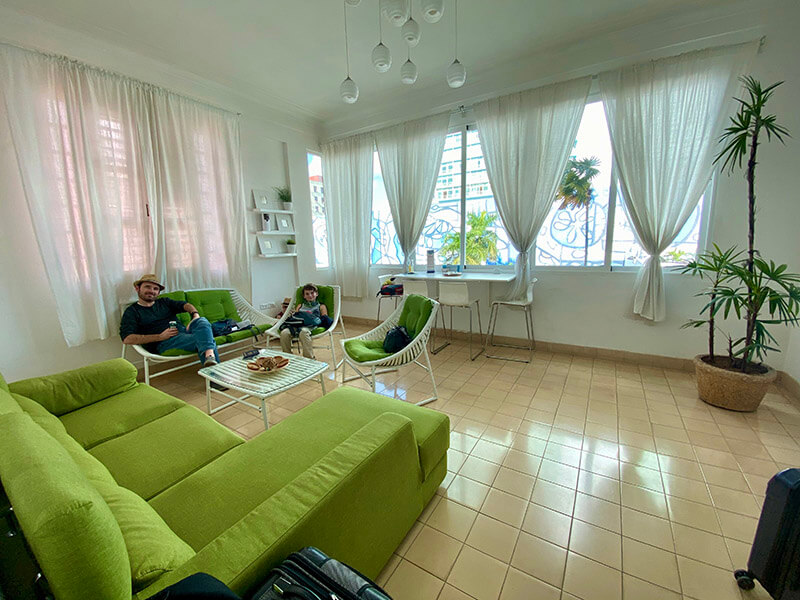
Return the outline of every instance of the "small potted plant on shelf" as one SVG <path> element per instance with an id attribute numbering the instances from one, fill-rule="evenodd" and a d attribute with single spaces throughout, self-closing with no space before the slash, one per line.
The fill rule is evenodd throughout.
<path id="1" fill-rule="evenodd" d="M 282 203 L 283 210 L 292 210 L 292 196 L 290 188 L 287 186 L 281 186 L 279 187 L 274 187 L 277 197 L 278 201 Z"/>
<path id="2" fill-rule="evenodd" d="M 296 251 L 296 240 L 291 238 L 285 241 L 285 242 L 287 249 L 287 253 L 295 253 Z"/>
<path id="3" fill-rule="evenodd" d="M 725 145 L 716 158 L 729 173 L 741 168 L 745 157 L 748 198 L 748 243 L 746 252 L 733 248 L 723 251 L 717 246 L 680 269 L 685 273 L 698 276 L 710 282 L 709 286 L 698 294 L 708 299 L 700 312 L 703 318 L 690 320 L 683 327 L 708 327 L 708 354 L 695 356 L 694 361 L 699 397 L 708 404 L 739 411 L 753 411 L 757 409 L 769 386 L 776 378 L 776 372 L 763 362 L 768 351 L 778 351 L 776 339 L 769 329 L 775 325 L 796 325 L 800 311 L 800 275 L 787 272 L 787 266 L 764 258 L 755 247 L 755 179 L 758 147 L 764 135 L 769 142 L 774 137 L 783 143 L 789 132 L 777 123 L 775 115 L 765 114 L 765 106 L 779 82 L 765 88 L 750 76 L 742 78 L 747 94 L 745 99 L 736 99 L 740 107 L 720 140 Z M 720 329 L 719 316 L 725 320 L 732 318 L 743 320 L 744 334 L 738 338 L 724 332 L 727 341 L 725 352 L 721 354 L 715 351 L 715 332 Z"/>

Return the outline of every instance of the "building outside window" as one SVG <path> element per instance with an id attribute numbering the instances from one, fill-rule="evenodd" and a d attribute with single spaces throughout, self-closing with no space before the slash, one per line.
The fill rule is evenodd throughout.
<path id="1" fill-rule="evenodd" d="M 312 227 L 316 268 L 321 269 L 329 268 L 330 264 L 328 237 L 327 216 L 322 175 L 322 159 L 319 154 L 308 152 L 307 160 L 311 201 Z"/>

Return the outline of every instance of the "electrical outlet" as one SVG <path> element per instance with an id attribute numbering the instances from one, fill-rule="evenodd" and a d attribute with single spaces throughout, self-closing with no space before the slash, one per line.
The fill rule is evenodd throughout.
<path id="1" fill-rule="evenodd" d="M 263 303 L 259 305 L 259 309 L 261 310 L 265 310 L 269 308 L 270 304 L 268 303 Z"/>

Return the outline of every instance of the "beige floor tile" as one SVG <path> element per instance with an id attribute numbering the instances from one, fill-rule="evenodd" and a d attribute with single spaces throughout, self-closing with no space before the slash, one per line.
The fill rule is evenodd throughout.
<path id="1" fill-rule="evenodd" d="M 535 503 L 570 516 L 573 514 L 576 491 L 574 490 L 560 486 L 551 482 L 539 479 L 535 483 L 533 492 L 531 496 L 531 501 Z"/>
<path id="2" fill-rule="evenodd" d="M 688 478 L 693 480 L 704 481 L 703 474 L 699 464 L 695 461 L 673 456 L 663 455 L 659 454 L 659 463 L 662 473 L 668 473 L 672 475 Z"/>
<path id="3" fill-rule="evenodd" d="M 406 560 L 402 560 L 390 577 L 385 587 L 388 594 L 395 600 L 435 600 L 443 586 L 444 582 Z"/>
<path id="4" fill-rule="evenodd" d="M 445 584 L 442 589 L 439 595 L 437 600 L 474 600 L 473 597 L 466 594 L 457 588 L 454 587 L 449 584 Z"/>
<path id="5" fill-rule="evenodd" d="M 413 542 L 423 527 L 423 524 L 418 521 L 414 523 L 414 524 L 408 532 L 395 551 L 395 553 L 402 557 Z"/>
<path id="6" fill-rule="evenodd" d="M 537 504 L 529 503 L 528 508 L 522 526 L 522 530 L 529 533 L 565 548 L 568 547 L 570 531 L 572 520 L 568 516 Z"/>
<path id="7" fill-rule="evenodd" d="M 543 459 L 538 474 L 538 478 L 542 479 L 567 487 L 574 489 L 577 487 L 578 473 L 578 468 L 569 466 L 564 464 L 545 459 Z"/>
<path id="8" fill-rule="evenodd" d="M 465 545 L 449 575 L 447 582 L 460 590 L 465 591 L 478 600 L 498 600 L 508 566 L 509 565 Z"/>
<path id="9" fill-rule="evenodd" d="M 511 449 L 539 456 L 543 456 L 547 443 L 545 440 L 520 433 L 518 433 L 514 438 L 511 445 Z M 538 424 L 530 424 L 534 426 Z"/>
<path id="10" fill-rule="evenodd" d="M 684 499 L 703 504 L 711 505 L 712 501 L 708 489 L 707 484 L 701 480 L 699 481 L 662 473 L 662 480 L 664 485 L 664 489 L 666 494 Z"/>
<path id="11" fill-rule="evenodd" d="M 442 532 L 461 541 L 465 540 L 477 516 L 477 512 L 460 504 L 443 498 L 427 520 L 426 524 L 437 529 Z"/>
<path id="12" fill-rule="evenodd" d="M 741 600 L 739 589 L 729 569 L 721 569 L 679 555 L 677 560 L 681 580 L 682 590 L 685 595 L 698 600 Z"/>
<path id="13" fill-rule="evenodd" d="M 722 533 L 725 537 L 735 539 L 749 544 L 754 540 L 758 519 L 722 510 L 717 510 L 717 515 L 721 525 Z"/>
<path id="14" fill-rule="evenodd" d="M 574 520 L 570 536 L 569 547 L 570 552 L 575 552 L 611 567 L 620 570 L 622 566 L 621 549 L 621 537 L 619 533 L 615 533 L 578 520 Z"/>
<path id="15" fill-rule="evenodd" d="M 521 451 L 512 448 L 507 455 L 502 466 L 534 476 L 537 475 L 541 462 L 541 457 Z"/>
<path id="16" fill-rule="evenodd" d="M 378 576 L 375 578 L 375 582 L 381 587 L 385 587 L 387 581 L 401 561 L 402 559 L 399 555 L 393 554 Z"/>
<path id="17" fill-rule="evenodd" d="M 760 516 L 760 506 L 756 501 L 752 494 L 712 485 L 709 485 L 709 490 L 714 504 L 716 508 L 756 518 Z"/>
<path id="18" fill-rule="evenodd" d="M 681 600 L 681 594 L 658 586 L 654 584 L 637 578 L 626 573 L 623 573 L 623 600 Z"/>
<path id="19" fill-rule="evenodd" d="M 570 552 L 567 561 L 563 590 L 585 600 L 622 600 L 622 583 L 621 572 L 577 554 Z"/>
<path id="20" fill-rule="evenodd" d="M 548 442 L 544 455 L 546 459 L 574 467 L 580 466 L 581 454 L 580 450 L 552 442 Z"/>
<path id="21" fill-rule="evenodd" d="M 579 474 L 578 487 L 579 491 L 610 502 L 620 503 L 620 495 L 619 480 L 596 474 L 588 471 L 581 470 Z"/>
<path id="22" fill-rule="evenodd" d="M 674 542 L 677 554 L 722 568 L 731 568 L 731 564 L 724 541 L 722 536 L 672 522 Z"/>
<path id="23" fill-rule="evenodd" d="M 502 467 L 499 471 L 493 484 L 494 488 L 504 491 L 508 493 L 528 500 L 532 492 L 535 480 L 533 476 L 504 467 Z"/>
<path id="24" fill-rule="evenodd" d="M 479 513 L 466 541 L 466 544 L 505 563 L 510 561 L 519 533 L 519 529 Z"/>
<path id="25" fill-rule="evenodd" d="M 448 574 L 458 555 L 462 546 L 461 542 L 442 533 L 435 529 L 426 526 L 421 530 L 405 553 L 404 558 L 439 578 L 443 580 L 447 578 Z"/>
<path id="26" fill-rule="evenodd" d="M 498 464 L 473 456 L 469 456 L 459 470 L 459 474 L 474 480 L 487 485 L 492 485 L 495 477 L 500 467 Z"/>
<path id="27" fill-rule="evenodd" d="M 619 460 L 600 455 L 587 452 L 582 453 L 581 469 L 587 471 L 603 476 L 615 479 L 619 479 Z"/>
<path id="28" fill-rule="evenodd" d="M 681 591 L 675 554 L 623 536 L 622 545 L 622 568 L 624 572 L 659 586 L 677 592 Z"/>
<path id="29" fill-rule="evenodd" d="M 508 571 L 499 600 L 558 600 L 561 596 L 560 589 L 546 583 L 538 579 L 532 577 L 521 571 L 511 567 Z"/>
<path id="30" fill-rule="evenodd" d="M 489 492 L 480 511 L 482 513 L 517 528 L 521 526 L 527 507 L 528 502 L 524 499 L 514 496 L 502 491 L 492 488 Z"/>
<path id="31" fill-rule="evenodd" d="M 665 496 L 663 494 L 650 490 L 625 483 L 621 483 L 621 493 L 622 505 L 663 518 L 667 518 L 668 516 Z"/>
<path id="32" fill-rule="evenodd" d="M 725 538 L 725 543 L 728 549 L 734 569 L 745 568 L 748 562 L 752 544 L 733 539 Z"/>
<path id="33" fill-rule="evenodd" d="M 719 535 L 722 533 L 717 519 L 716 510 L 710 506 L 689 501 L 674 497 L 668 496 L 667 500 L 669 515 L 671 521 Z"/>
<path id="34" fill-rule="evenodd" d="M 581 520 L 617 533 L 621 533 L 620 512 L 620 504 L 613 503 L 579 492 L 576 496 L 574 512 L 573 517 Z"/>
<path id="35" fill-rule="evenodd" d="M 468 478 L 458 474 L 452 481 L 443 495 L 449 499 L 469 507 L 475 510 L 479 510 L 483 503 L 490 489 L 490 487 L 474 480 Z"/>
<path id="36" fill-rule="evenodd" d="M 476 444 L 472 450 L 471 455 L 501 465 L 509 449 L 508 447 L 481 439 Z"/>
<path id="37" fill-rule="evenodd" d="M 669 521 L 646 513 L 623 507 L 622 512 L 622 535 L 649 544 L 670 552 L 674 552 L 674 545 L 671 527 Z"/>
<path id="38" fill-rule="evenodd" d="M 751 491 L 743 475 L 739 470 L 735 470 L 709 465 L 701 465 L 706 482 L 710 484 L 746 492 Z"/>
<path id="39" fill-rule="evenodd" d="M 621 462 L 620 465 L 620 481 L 626 483 L 659 492 L 664 492 L 660 471 Z"/>
<path id="40" fill-rule="evenodd" d="M 553 586 L 561 588 L 567 554 L 567 550 L 537 537 L 521 532 L 510 564 L 514 567 Z"/>

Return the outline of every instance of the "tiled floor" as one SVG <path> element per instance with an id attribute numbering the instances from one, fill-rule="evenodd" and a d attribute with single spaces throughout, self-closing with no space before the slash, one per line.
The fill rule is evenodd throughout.
<path id="1" fill-rule="evenodd" d="M 745 566 L 768 478 L 782 468 L 800 465 L 800 406 L 773 389 L 755 414 L 739 414 L 711 407 L 698 400 L 691 373 L 569 355 L 537 353 L 532 364 L 468 358 L 465 343 L 456 343 L 432 358 L 441 400 L 428 406 L 449 414 L 452 429 L 447 478 L 378 579 L 397 600 L 530 599 L 552 600 L 663 599 L 727 600 L 769 597 L 762 589 L 741 593 L 732 578 L 731 569 Z M 379 392 L 415 402 L 430 395 L 430 382 L 420 368 L 408 367 L 380 379 Z M 153 381 L 155 385 L 204 409 L 203 381 L 191 369 Z M 319 383 L 310 382 L 270 400 L 270 422 L 277 422 L 320 396 Z M 231 407 L 214 416 L 247 438 L 264 431 L 258 412 Z"/>

